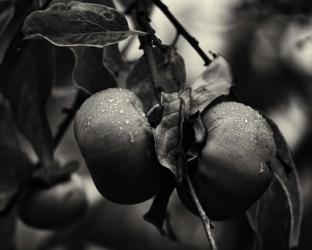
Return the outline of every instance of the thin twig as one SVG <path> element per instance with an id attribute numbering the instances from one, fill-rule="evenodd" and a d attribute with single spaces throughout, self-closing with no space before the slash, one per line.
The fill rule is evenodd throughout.
<path id="1" fill-rule="evenodd" d="M 212 234 L 211 231 L 211 222 L 209 218 L 207 216 L 199 200 L 195 190 L 191 181 L 188 173 L 186 173 L 186 179 L 190 193 L 195 204 L 201 219 L 210 245 L 210 248 L 213 250 L 217 250 L 217 247 Z"/>
<path id="2" fill-rule="evenodd" d="M 155 32 L 151 27 L 149 23 L 150 20 L 147 17 L 147 11 L 144 5 L 144 1 L 140 0 L 137 1 L 136 10 L 136 19 L 138 24 L 142 29 L 144 31 L 148 33 L 148 36 L 139 36 L 139 40 L 148 64 L 153 86 L 155 96 L 159 104 L 160 104 L 160 91 L 159 76 L 156 61 L 153 52 L 153 44 L 158 44 L 159 47 L 161 43 L 160 40 L 156 37 Z"/>
<path id="3" fill-rule="evenodd" d="M 59 124 L 58 130 L 54 138 L 54 143 L 53 141 L 54 149 L 56 149 L 57 148 L 59 144 L 67 130 L 71 123 L 74 118 L 77 111 L 80 107 L 81 105 L 87 97 L 87 95 L 83 92 L 79 90 L 78 91 L 74 101 L 71 108 L 69 109 L 65 109 L 63 110 L 67 115 L 60 125 Z"/>
<path id="4" fill-rule="evenodd" d="M 170 11 L 168 7 L 164 4 L 163 4 L 161 0 L 153 0 L 153 2 L 164 14 L 171 22 L 175 27 L 180 34 L 184 37 L 195 50 L 200 56 L 203 60 L 206 66 L 210 64 L 212 61 L 200 47 L 199 44 L 199 42 L 192 36 L 190 34 L 175 17 Z"/>

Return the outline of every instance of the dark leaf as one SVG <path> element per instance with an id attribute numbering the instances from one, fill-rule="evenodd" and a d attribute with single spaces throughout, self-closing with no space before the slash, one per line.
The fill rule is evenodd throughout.
<path id="1" fill-rule="evenodd" d="M 163 108 L 158 104 L 156 105 L 150 109 L 146 115 L 149 123 L 152 126 L 150 127 L 156 128 L 156 127 L 160 122 L 162 118 L 163 110 Z"/>
<path id="2" fill-rule="evenodd" d="M 301 196 L 298 176 L 296 168 L 292 157 L 289 149 L 286 142 L 277 126 L 273 121 L 266 117 L 267 120 L 273 132 L 277 150 L 277 160 L 272 163 L 271 166 L 273 170 L 283 183 L 288 193 L 288 198 L 291 205 L 291 212 L 292 218 L 291 217 L 292 224 L 291 222 L 290 246 L 293 247 L 298 246 L 302 217 L 302 200 Z"/>
<path id="3" fill-rule="evenodd" d="M 0 142 L 0 146 L 2 146 L 12 148 L 19 148 L 20 146 L 18 140 L 14 122 L 12 116 L 11 111 L 9 105 L 2 95 L 0 93 L 0 138 L 1 138 Z"/>
<path id="4" fill-rule="evenodd" d="M 119 0 L 119 1 L 125 8 L 126 9 L 127 9 L 132 6 L 135 2 L 137 0 Z M 152 6 L 152 0 L 145 0 L 144 3 L 145 3 L 147 8 L 151 8 Z"/>
<path id="5" fill-rule="evenodd" d="M 27 17 L 24 24 L 23 29 L 26 38 L 30 38 L 43 37 L 55 45 L 60 46 L 88 46 L 101 48 L 108 45 L 120 42 L 132 35 L 137 35 L 144 34 L 143 32 L 135 31 L 130 31 L 125 17 L 114 9 L 103 5 L 78 2 L 69 2 L 68 4 L 60 3 L 55 4 L 44 10 L 40 11 L 36 11 Z"/>
<path id="6" fill-rule="evenodd" d="M 169 169 L 175 176 L 179 181 L 182 177 L 182 169 L 179 168 L 179 148 L 181 144 L 183 136 L 182 126 L 186 115 L 188 111 L 189 101 L 188 95 L 183 92 L 181 94 L 177 93 L 165 94 L 167 93 L 162 93 L 162 101 L 161 101 L 163 109 L 162 119 L 160 123 L 156 128 L 154 132 L 156 151 L 159 162 L 165 167 Z"/>
<path id="7" fill-rule="evenodd" d="M 14 14 L 13 18 L 10 23 L 7 24 L 6 29 L 3 29 L 2 33 L 0 36 L 0 65 L 1 65 L 4 59 L 6 53 L 10 46 L 12 46 L 14 39 L 18 38 L 20 34 L 19 35 L 21 26 L 22 27 L 24 20 L 28 14 L 29 14 L 34 10 L 33 1 L 31 0 L 18 0 L 14 1 L 9 1 L 7 2 L 14 2 L 15 6 Z"/>
<path id="8" fill-rule="evenodd" d="M 158 193 L 154 199 L 152 204 L 149 210 L 143 217 L 144 219 L 155 226 L 159 230 L 162 235 L 166 234 L 165 229 L 164 231 L 163 226 L 167 213 L 167 208 L 170 197 L 175 187 L 174 185 L 174 181 L 171 181 L 159 194 Z"/>
<path id="9" fill-rule="evenodd" d="M 14 15 L 15 9 L 14 3 L 15 2 L 7 0 L 9 1 L 1 1 L 0 4 L 0 38 L 3 32 L 11 21 Z"/>
<path id="10" fill-rule="evenodd" d="M 163 91 L 167 93 L 178 92 L 179 90 L 184 88 L 186 77 L 185 67 L 183 59 L 172 47 L 168 47 L 163 49 L 155 48 L 153 50 L 154 57 L 156 62 L 159 78 L 158 77 L 160 87 Z M 148 64 L 144 55 L 137 61 L 137 62 L 127 78 L 127 87 L 137 95 L 142 101 L 144 105 L 145 111 L 149 110 L 153 106 L 156 104 L 157 100 L 154 93 L 154 88 Z"/>
<path id="11" fill-rule="evenodd" d="M 107 69 L 107 68 L 103 66 L 102 61 L 102 50 L 98 48 L 83 47 L 79 47 L 71 49 L 74 53 L 76 58 L 76 62 L 75 67 L 73 73 L 73 79 L 79 89 L 80 88 L 90 94 L 94 93 L 107 88 L 117 87 L 117 83 L 115 77 L 112 72 Z"/>
<path id="12" fill-rule="evenodd" d="M 292 223 L 291 218 L 292 214 L 287 189 L 278 175 L 274 174 L 273 179 L 269 187 L 260 200 L 258 200 L 248 212 L 248 217 L 251 222 L 252 229 L 254 230 L 256 237 L 255 239 L 254 250 L 289 250 L 290 248 L 289 242 L 290 230 Z"/>
<path id="13" fill-rule="evenodd" d="M 29 179 L 31 174 L 34 169 L 28 157 L 21 151 L 16 132 L 14 124 L 8 103 L 0 95 L 0 139 L 1 137 L 0 146 L 0 214 L 10 210 L 14 204 L 17 198 L 20 193 L 21 187 Z"/>
<path id="14" fill-rule="evenodd" d="M 114 45 L 107 46 L 103 48 L 103 65 L 110 70 L 115 73 L 119 73 L 121 71 L 125 71 L 129 70 L 129 66 L 124 60 L 119 49 L 118 44 L 112 44 Z"/>
<path id="15" fill-rule="evenodd" d="M 48 165 L 52 162 L 53 156 L 53 141 L 49 125 L 46 116 L 46 103 L 49 98 L 54 79 L 54 63 L 52 55 L 52 46 L 47 42 L 43 40 L 29 41 L 23 43 L 19 51 L 11 55 L 4 68 L 2 77 L 4 85 L 2 86 L 5 94 L 11 105 L 14 119 L 20 132 L 30 141 L 43 165 Z"/>
<path id="16" fill-rule="evenodd" d="M 60 87 L 71 86 L 72 88 L 73 82 L 73 77 L 72 77 L 75 64 L 75 58 L 74 54 L 71 49 L 64 47 L 54 47 L 54 54 L 55 58 L 56 72 L 55 87 Z"/>
<path id="17" fill-rule="evenodd" d="M 190 116 L 198 112 L 202 112 L 210 103 L 218 97 L 222 95 L 228 95 L 232 84 L 232 76 L 230 67 L 228 63 L 222 56 L 218 55 L 206 69 L 192 82 L 188 85 L 191 89 L 191 97 Z"/>
<path id="18" fill-rule="evenodd" d="M 265 117 L 271 127 L 273 132 L 277 150 L 277 158 L 270 162 L 270 165 L 275 177 L 275 185 L 280 185 L 279 191 L 275 188 L 275 193 L 270 202 L 269 197 L 265 198 L 262 197 L 252 209 L 248 213 L 250 223 L 254 231 L 257 233 L 260 243 L 264 245 L 262 249 L 286 249 L 298 247 L 302 216 L 302 203 L 298 175 L 290 152 L 286 142 L 275 123 L 267 117 Z M 270 231 L 272 237 L 268 238 L 269 233 L 263 232 L 267 229 L 259 230 L 259 222 L 263 228 L 270 227 L 275 227 L 275 230 Z M 274 203 L 266 213 L 259 209 L 267 203 Z M 275 223 L 283 223 L 284 226 L 273 226 L 271 225 Z M 278 200 L 283 198 L 281 197 L 285 197 L 283 202 Z M 279 243 L 281 248 L 273 248 L 278 246 Z M 273 247 L 269 248 L 271 241 Z M 262 217 L 267 217 L 266 220 Z M 273 212 L 276 216 L 272 215 Z"/>
<path id="19" fill-rule="evenodd" d="M 103 5 L 113 8 L 115 8 L 115 4 L 114 4 L 113 0 L 79 0 L 76 2 L 81 2 L 90 3 Z M 66 0 L 68 1 L 70 0 Z"/>

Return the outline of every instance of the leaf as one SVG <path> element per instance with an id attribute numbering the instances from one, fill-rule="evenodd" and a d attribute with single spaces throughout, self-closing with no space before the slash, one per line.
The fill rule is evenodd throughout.
<path id="1" fill-rule="evenodd" d="M 105 67 L 113 72 L 118 74 L 121 71 L 125 71 L 129 70 L 129 65 L 127 64 L 122 56 L 118 46 L 118 44 L 112 44 L 114 45 L 107 46 L 103 48 L 103 64 Z"/>
<path id="2" fill-rule="evenodd" d="M 1 1 L 0 4 L 0 37 L 8 25 L 11 21 L 13 17 L 15 12 L 15 8 L 14 3 L 13 1 Z"/>
<path id="3" fill-rule="evenodd" d="M 163 108 L 158 104 L 155 105 L 155 106 L 150 109 L 146 115 L 146 116 L 151 127 L 156 128 L 157 126 L 161 121 L 163 113 Z"/>
<path id="4" fill-rule="evenodd" d="M 71 48 L 74 53 L 76 61 L 75 66 L 73 73 L 73 79 L 77 87 L 80 88 L 86 92 L 91 94 L 99 91 L 105 89 L 115 87 L 117 86 L 117 82 L 113 73 L 103 66 L 102 61 L 102 50 L 98 48 L 82 47 L 76 48 Z"/>
<path id="5" fill-rule="evenodd" d="M 12 148 L 19 148 L 20 146 L 18 140 L 14 122 L 12 118 L 11 110 L 8 103 L 7 102 L 1 94 L 0 95 L 0 138 L 1 138 L 0 142 L 0 146 L 2 146 Z"/>
<path id="6" fill-rule="evenodd" d="M 186 79 L 186 74 L 184 62 L 182 57 L 172 48 L 169 46 L 163 49 L 153 48 L 153 52 L 156 64 L 159 77 L 159 86 L 164 92 L 168 93 L 177 92 L 184 87 Z M 145 111 L 149 110 L 153 106 L 156 104 L 157 100 L 154 93 L 154 88 L 148 64 L 144 55 L 137 61 L 137 62 L 127 78 L 126 87 L 132 91 L 140 98 L 144 105 Z"/>
<path id="7" fill-rule="evenodd" d="M 9 106 L 2 96 L 0 96 L 0 139 L 1 137 L 0 146 L 0 163 L 1 161 L 0 170 L 0 214 L 2 214 L 10 211 L 16 200 L 21 190 L 21 186 L 29 179 L 33 169 L 32 165 L 28 157 L 20 150 L 20 146 L 18 141 L 16 132 L 13 120 L 11 114 Z"/>
<path id="8" fill-rule="evenodd" d="M 265 249 L 269 249 L 270 242 L 272 242 L 273 246 L 286 242 L 282 249 L 286 249 L 293 248 L 298 246 L 302 217 L 302 202 L 297 171 L 289 149 L 285 140 L 275 123 L 270 119 L 264 115 L 273 132 L 277 150 L 277 157 L 270 162 L 270 165 L 276 179 L 280 188 L 275 190 L 274 196 L 270 202 L 268 198 L 261 198 L 257 203 L 258 208 L 253 207 L 248 213 L 249 218 L 252 228 L 257 233 L 259 240 L 264 244 L 268 244 L 262 248 Z M 266 234 L 262 235 L 265 230 L 259 231 L 259 222 L 261 226 L 266 228 L 271 226 L 276 228 L 271 234 L 270 239 Z M 259 206 L 264 206 L 265 203 L 274 203 L 271 208 L 266 211 L 259 210 Z M 283 223 L 284 227 L 273 225 L 275 223 Z M 280 213 L 280 215 L 273 216 L 272 213 L 276 214 Z M 284 201 L 278 201 L 283 197 Z M 258 218 L 260 213 L 262 218 Z M 274 247 L 270 249 L 280 249 Z"/>
<path id="9" fill-rule="evenodd" d="M 127 10 L 132 5 L 134 4 L 136 0 L 119 0 L 119 1 Z M 151 8 L 153 3 L 152 4 L 152 0 L 145 0 L 144 3 L 145 3 L 147 8 Z"/>
<path id="10" fill-rule="evenodd" d="M 43 37 L 52 43 L 57 46 L 84 46 L 101 48 L 105 46 L 119 42 L 133 35 L 142 35 L 146 33 L 135 31 L 130 31 L 125 17 L 114 9 L 103 5 L 78 2 L 69 2 L 68 4 L 62 3 L 57 3 L 42 11 L 36 11 L 29 15 L 25 21 L 23 28 L 23 32 L 28 39 L 39 37 Z"/>
<path id="11" fill-rule="evenodd" d="M 291 205 L 292 217 L 290 240 L 290 246 L 294 247 L 298 246 L 302 219 L 302 212 L 303 208 L 302 203 L 302 196 L 300 190 L 299 180 L 297 171 L 294 162 L 287 144 L 279 129 L 275 123 L 270 119 L 267 116 L 266 119 L 270 126 L 273 132 L 277 150 L 277 159 L 271 165 L 274 171 L 278 176 L 286 187 L 289 197 L 289 201 Z"/>
<path id="12" fill-rule="evenodd" d="M 0 65 L 2 64 L 6 53 L 10 46 L 12 46 L 14 39 L 18 39 L 20 35 L 19 36 L 20 28 L 22 27 L 24 20 L 28 14 L 29 14 L 34 10 L 33 1 L 31 0 L 16 0 L 14 1 L 10 1 L 15 4 L 15 7 L 13 19 L 7 24 L 6 29 L 3 29 L 2 33 L 0 36 Z"/>
<path id="13" fill-rule="evenodd" d="M 192 82 L 187 86 L 191 88 L 191 97 L 190 116 L 197 112 L 201 112 L 214 100 L 218 97 L 222 95 L 228 95 L 232 84 L 232 76 L 230 67 L 228 63 L 222 56 L 218 55 L 206 69 Z"/>
<path id="14" fill-rule="evenodd" d="M 175 187 L 174 182 L 175 181 L 171 181 L 160 193 L 158 193 L 154 199 L 152 204 L 149 210 L 143 217 L 146 221 L 154 225 L 159 231 L 162 235 L 166 235 L 166 233 L 164 229 L 163 230 L 163 226 L 167 213 L 167 208 L 170 197 Z"/>
<path id="15" fill-rule="evenodd" d="M 260 200 L 258 200 L 248 212 L 248 218 L 251 222 L 252 227 L 256 235 L 254 250 L 289 250 L 290 248 L 289 242 L 291 223 L 291 211 L 287 189 L 278 175 L 274 174 L 273 179 L 269 187 Z"/>
<path id="16" fill-rule="evenodd" d="M 75 64 L 75 57 L 73 52 L 70 48 L 62 47 L 54 47 L 54 58 L 56 66 L 56 72 L 55 87 L 72 87 L 73 83 L 73 72 Z"/>
<path id="17" fill-rule="evenodd" d="M 188 110 L 189 101 L 188 96 L 185 91 L 181 93 L 172 93 L 170 94 L 162 93 L 162 100 L 161 102 L 163 109 L 162 119 L 159 124 L 154 131 L 155 143 L 157 157 L 161 165 L 169 169 L 175 176 L 177 180 L 181 180 L 182 176 L 182 170 L 179 166 L 179 155 L 180 145 L 182 141 L 183 137 L 183 133 L 182 128 L 184 120 Z"/>
<path id="18" fill-rule="evenodd" d="M 40 41 L 28 41 L 23 43 L 20 50 L 10 56 L 10 60 L 6 64 L 2 71 L 3 87 L 4 94 L 11 104 L 13 116 L 18 128 L 23 135 L 30 141 L 43 165 L 49 165 L 53 158 L 53 141 L 51 132 L 46 115 L 46 104 L 47 100 L 50 95 L 54 79 L 54 64 L 52 54 L 52 46 L 44 40 Z"/>

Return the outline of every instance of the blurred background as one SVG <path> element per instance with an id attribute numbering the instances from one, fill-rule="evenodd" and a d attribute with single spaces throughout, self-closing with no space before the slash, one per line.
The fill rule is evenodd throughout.
<path id="1" fill-rule="evenodd" d="M 234 76 L 235 92 L 243 102 L 264 112 L 276 122 L 292 150 L 299 173 L 304 201 L 304 216 L 299 249 L 311 249 L 312 243 L 312 170 L 312 131 L 311 127 L 312 115 L 312 6 L 306 1 L 283 0 L 265 1 L 261 6 L 254 1 L 232 0 L 198 0 L 194 1 L 182 0 L 162 0 L 177 18 L 198 41 L 205 52 L 211 51 L 224 55 L 230 62 Z M 155 228 L 143 221 L 142 216 L 148 209 L 151 201 L 129 206 L 113 204 L 100 196 L 91 181 L 83 159 L 76 144 L 71 126 L 57 151 L 57 158 L 64 162 L 74 159 L 80 159 L 80 173 L 83 177 L 91 208 L 86 218 L 67 230 L 58 232 L 35 230 L 18 221 L 16 238 L 17 248 L 21 250 L 51 249 L 55 250 L 76 249 L 100 250 L 109 249 L 207 249 L 207 240 L 204 234 L 200 220 L 185 209 L 175 194 L 172 196 L 169 209 L 172 226 L 177 235 L 178 242 L 172 242 L 161 236 Z M 74 59 L 70 51 L 65 49 L 57 49 L 65 62 L 58 67 L 57 85 L 48 104 L 49 121 L 54 132 L 63 119 L 62 108 L 71 106 L 76 90 L 72 87 L 71 72 L 74 65 Z M 245 218 L 238 218 L 232 220 L 215 223 L 214 233 L 220 250 L 251 249 L 252 233 Z M 178 52 L 184 57 L 187 73 L 187 81 L 190 81 L 203 70 L 203 63 L 201 59 L 183 38 L 179 38 L 177 45 Z M 164 44 L 170 44 L 175 38 L 175 29 L 161 12 L 155 8 L 152 13 L 152 26 Z M 132 42 L 128 40 L 120 44 L 120 49 L 124 51 L 125 60 L 132 62 L 141 56 L 137 39 Z M 23 142 L 26 149 L 35 157 L 27 143 Z M 119 10 L 124 11 L 123 5 L 115 1 Z"/>

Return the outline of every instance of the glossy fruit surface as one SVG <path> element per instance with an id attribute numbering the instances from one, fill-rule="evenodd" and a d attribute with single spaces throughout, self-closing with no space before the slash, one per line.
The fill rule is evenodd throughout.
<path id="1" fill-rule="evenodd" d="M 272 174 L 269 165 L 270 161 L 275 155 L 275 144 L 272 131 L 264 118 L 256 111 L 246 105 L 235 102 L 224 102 L 209 109 L 203 116 L 203 121 L 207 131 L 206 143 L 201 153 L 198 165 L 190 170 L 190 176 L 205 211 L 210 218 L 216 220 L 220 220 L 236 216 L 245 211 L 261 196 L 268 186 L 272 178 Z M 190 197 L 185 185 L 182 185 L 178 190 L 181 200 L 192 212 L 197 214 L 195 206 Z"/>
<path id="2" fill-rule="evenodd" d="M 111 201 L 124 204 L 131 204 L 144 201 L 152 197 L 162 189 L 167 179 L 167 174 L 165 169 L 158 163 L 155 153 L 154 141 L 151 128 L 144 113 L 141 101 L 131 92 L 125 89 L 117 89 L 112 88 L 99 92 L 87 99 L 78 112 L 75 119 L 75 135 L 81 151 L 85 158 L 90 173 L 97 188 L 102 195 Z"/>
<path id="3" fill-rule="evenodd" d="M 20 201 L 19 208 L 19 215 L 22 221 L 29 226 L 40 229 L 62 229 L 76 223 L 84 217 L 88 209 L 88 204 L 85 191 L 80 177 L 74 174 L 69 179 L 46 188 L 37 186 L 30 186 L 27 192 Z"/>

